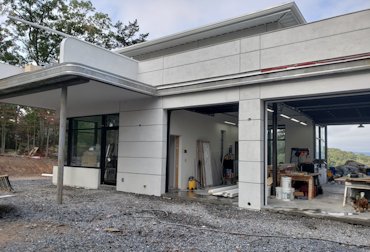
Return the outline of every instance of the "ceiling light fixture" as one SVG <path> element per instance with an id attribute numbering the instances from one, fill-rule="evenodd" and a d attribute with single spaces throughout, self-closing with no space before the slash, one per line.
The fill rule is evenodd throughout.
<path id="1" fill-rule="evenodd" d="M 300 122 L 301 125 L 307 126 L 307 123 L 303 122 Z"/>
<path id="2" fill-rule="evenodd" d="M 236 126 L 236 123 L 227 121 L 224 121 L 225 124 L 227 124 L 231 125 Z"/>
<path id="3" fill-rule="evenodd" d="M 289 120 L 296 122 L 300 122 L 300 121 L 294 118 L 292 118 Z"/>
<path id="4" fill-rule="evenodd" d="M 273 113 L 275 111 L 269 108 L 265 109 L 269 112 Z"/>
<path id="5" fill-rule="evenodd" d="M 290 119 L 290 117 L 284 114 L 280 114 L 280 116 L 286 118 L 286 119 Z"/>

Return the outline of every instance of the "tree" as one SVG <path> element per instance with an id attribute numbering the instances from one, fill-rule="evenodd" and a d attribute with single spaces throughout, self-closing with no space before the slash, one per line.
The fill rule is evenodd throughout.
<path id="1" fill-rule="evenodd" d="M 119 21 L 114 24 L 108 15 L 99 11 L 98 13 L 90 1 L 68 0 L 0 0 L 1 12 L 4 15 L 12 15 L 28 21 L 33 22 L 66 33 L 102 47 L 109 49 L 130 45 L 142 42 L 148 37 L 148 33 L 143 34 L 139 34 L 139 26 L 136 20 L 126 25 Z M 61 36 L 8 19 L 5 23 L 1 25 L 3 32 L 6 32 L 10 41 L 19 41 L 15 44 L 4 44 L 5 48 L 1 51 L 11 53 L 6 57 L 1 57 L 0 60 L 16 63 L 30 62 L 34 62 L 38 65 L 50 63 L 58 60 L 59 50 L 59 45 L 63 38 Z M 18 59 L 19 55 L 15 54 L 13 48 L 17 45 L 23 57 L 18 62 L 11 58 L 11 56 Z"/>

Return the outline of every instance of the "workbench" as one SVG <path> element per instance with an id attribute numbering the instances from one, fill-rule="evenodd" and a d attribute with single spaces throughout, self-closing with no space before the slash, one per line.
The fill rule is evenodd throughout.
<path id="1" fill-rule="evenodd" d="M 292 182 L 297 181 L 307 182 L 308 184 L 308 200 L 312 200 L 316 195 L 315 194 L 315 184 L 314 182 L 316 178 L 318 180 L 319 173 L 310 173 L 306 174 L 298 173 L 288 173 L 286 174 L 281 174 L 281 176 L 285 176 L 290 177 L 292 178 Z"/>
<path id="2" fill-rule="evenodd" d="M 368 190 L 370 190 L 370 177 L 356 178 L 341 177 L 334 180 L 336 181 L 345 183 L 344 195 L 343 202 L 343 208 L 346 204 L 348 192 L 348 189 Z"/>

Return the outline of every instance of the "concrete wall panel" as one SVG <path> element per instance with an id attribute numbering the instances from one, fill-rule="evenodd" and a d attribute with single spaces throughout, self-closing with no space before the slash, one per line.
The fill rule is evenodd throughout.
<path id="1" fill-rule="evenodd" d="M 149 174 L 139 174 L 125 173 L 119 172 L 117 175 L 117 190 L 120 191 L 135 193 L 150 195 L 159 196 L 164 192 L 165 180 L 165 176 L 161 176 Z"/>
<path id="2" fill-rule="evenodd" d="M 161 58 L 157 58 L 149 60 L 144 61 L 140 61 L 138 65 L 138 73 L 142 73 L 155 71 L 163 69 L 164 59 L 163 57 L 159 57 Z"/>
<path id="3" fill-rule="evenodd" d="M 166 157 L 165 152 L 166 142 L 120 142 L 119 145 L 119 157 L 123 157 L 148 158 L 159 158 L 161 159 Z"/>
<path id="4" fill-rule="evenodd" d="M 147 72 L 138 74 L 138 81 L 151 85 L 155 86 L 162 85 L 163 83 L 163 70 L 156 70 L 158 71 Z"/>
<path id="5" fill-rule="evenodd" d="M 147 125 L 151 125 L 166 124 L 167 119 L 166 112 L 163 111 L 163 109 L 150 109 L 146 110 L 138 111 L 133 111 L 121 112 L 120 115 L 120 121 L 119 125 L 122 126 L 132 126 Z"/>
<path id="6" fill-rule="evenodd" d="M 259 210 L 263 206 L 264 192 L 264 188 L 263 184 L 257 183 L 253 183 L 239 182 L 239 207 Z"/>
<path id="7" fill-rule="evenodd" d="M 151 175 L 149 174 L 157 175 L 161 175 L 165 174 L 165 168 L 166 160 L 165 158 L 159 159 L 161 158 L 119 158 L 118 163 L 118 172 L 123 172 L 137 174 L 144 174 Z"/>
<path id="8" fill-rule="evenodd" d="M 190 64 L 205 61 L 207 61 L 219 58 L 227 57 L 231 55 L 240 54 L 240 43 L 237 39 L 236 41 L 228 42 L 220 44 L 202 48 L 182 53 L 172 55 L 164 57 L 164 68 L 170 68 Z"/>
<path id="9" fill-rule="evenodd" d="M 231 89 L 218 90 L 205 92 L 201 92 L 188 94 L 183 94 L 179 96 L 171 96 L 163 97 L 163 107 L 166 109 L 179 108 L 199 106 L 206 105 L 218 104 L 233 103 L 239 101 L 239 88 L 229 88 Z"/>
<path id="10" fill-rule="evenodd" d="M 118 75 L 132 79 L 137 81 L 138 67 L 138 63 L 137 61 L 127 57 L 119 54 L 83 41 L 75 38 L 66 38 L 61 42 L 60 53 L 60 62 L 63 63 L 69 62 L 74 63 L 78 63 L 89 66 Z"/>
<path id="11" fill-rule="evenodd" d="M 151 142 L 162 141 L 166 140 L 166 129 L 167 128 L 162 125 L 143 125 L 141 126 L 128 126 L 120 127 L 120 131 L 119 140 L 122 142 L 143 141 L 146 142 Z"/>
<path id="12" fill-rule="evenodd" d="M 100 169 L 87 168 L 79 167 L 69 167 L 65 166 L 64 168 L 63 183 L 66 186 L 77 187 L 81 187 L 87 189 L 98 189 L 99 185 L 100 185 L 101 171 Z M 53 169 L 53 178 L 52 180 L 54 185 L 58 184 L 57 183 L 58 173 L 58 166 L 54 166 Z"/>
<path id="13" fill-rule="evenodd" d="M 241 39 L 241 53 L 243 53 L 255 51 L 260 50 L 260 36 L 252 36 L 254 37 L 249 37 Z"/>
<path id="14" fill-rule="evenodd" d="M 261 184 L 264 180 L 264 162 L 256 162 L 244 161 L 240 161 L 239 164 L 239 182 L 254 183 Z"/>
<path id="15" fill-rule="evenodd" d="M 241 54 L 240 57 L 240 72 L 248 72 L 258 70 L 261 68 L 260 56 L 260 52 L 258 51 L 253 51 L 255 52 L 250 52 Z"/>
<path id="16" fill-rule="evenodd" d="M 164 84 L 174 83 L 213 77 L 239 73 L 239 69 L 240 59 L 239 55 L 234 55 L 232 56 L 224 57 L 202 62 L 170 68 L 166 68 L 164 71 Z"/>
<path id="17" fill-rule="evenodd" d="M 364 29 L 366 30 L 355 31 L 342 34 L 319 38 L 298 43 L 284 45 L 267 49 L 263 49 L 261 52 L 261 68 L 267 68 L 284 65 L 313 61 L 317 60 L 334 58 L 343 56 L 359 54 L 370 51 L 370 45 L 369 41 L 370 35 L 370 29 Z M 354 45 L 353 41 L 357 41 Z"/>
<path id="18" fill-rule="evenodd" d="M 261 36 L 261 43 L 262 49 L 280 46 L 324 37 L 332 36 L 332 35 L 350 32 L 356 30 L 360 30 L 365 28 L 369 28 L 370 24 L 370 10 L 367 10 L 356 13 L 337 17 L 304 25 L 282 30 L 281 31 L 263 34 Z"/>

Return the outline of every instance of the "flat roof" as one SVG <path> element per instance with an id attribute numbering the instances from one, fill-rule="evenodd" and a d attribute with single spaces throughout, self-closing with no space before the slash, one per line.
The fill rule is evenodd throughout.
<path id="1" fill-rule="evenodd" d="M 164 49 L 187 43 L 221 35 L 268 23 L 279 21 L 285 27 L 287 27 L 306 23 L 306 21 L 295 2 L 288 3 L 266 9 L 261 11 L 226 20 L 194 29 L 152 40 L 126 47 L 115 50 L 115 52 L 123 54 L 130 57 Z"/>
<path id="2" fill-rule="evenodd" d="M 156 96 L 156 91 L 155 87 L 133 80 L 97 69 L 85 65 L 74 63 L 62 63 L 54 66 L 31 72 L 28 72 L 0 79 L 0 99 L 12 97 L 26 94 L 45 91 L 59 88 L 63 86 L 71 86 L 89 82 L 91 80 L 98 81 L 105 84 L 147 95 Z"/>

